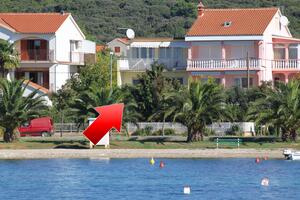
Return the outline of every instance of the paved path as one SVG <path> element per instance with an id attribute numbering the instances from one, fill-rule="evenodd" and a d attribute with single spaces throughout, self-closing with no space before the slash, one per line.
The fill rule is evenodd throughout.
<path id="1" fill-rule="evenodd" d="M 94 149 L 90 150 L 86 149 L 85 150 L 65 149 L 38 149 L 36 150 L 0 150 L 0 160 L 7 159 L 41 159 L 64 158 L 89 158 L 93 159 L 110 158 L 149 158 L 153 157 L 158 158 L 248 158 L 265 157 L 277 159 L 283 159 L 282 149 L 272 150 L 241 149 L 195 149 L 191 150 L 187 149 Z"/>

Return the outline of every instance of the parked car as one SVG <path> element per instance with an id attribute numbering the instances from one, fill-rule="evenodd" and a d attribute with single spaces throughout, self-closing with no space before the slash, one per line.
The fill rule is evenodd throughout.
<path id="1" fill-rule="evenodd" d="M 51 136 L 54 134 L 54 130 L 53 121 L 50 117 L 43 117 L 41 118 L 37 118 L 32 120 L 28 123 L 23 124 L 22 126 L 18 128 L 20 133 L 21 138 L 22 137 L 31 136 L 40 136 L 44 137 Z"/>

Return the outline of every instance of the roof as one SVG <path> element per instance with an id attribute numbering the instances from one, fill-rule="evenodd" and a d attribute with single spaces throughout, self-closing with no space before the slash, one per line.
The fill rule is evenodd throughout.
<path id="1" fill-rule="evenodd" d="M 63 14 L 59 13 L 0 13 L 0 25 L 4 26 L 4 27 L 8 26 L 15 30 L 15 32 L 24 33 L 37 33 L 46 34 L 55 33 L 63 23 L 68 17 L 71 14 L 67 13 Z"/>
<path id="2" fill-rule="evenodd" d="M 40 91 L 45 94 L 48 94 L 49 92 L 49 90 L 40 85 L 37 84 L 33 82 L 28 80 L 24 80 L 24 84 L 29 84 L 27 85 L 35 89 Z"/>
<path id="3" fill-rule="evenodd" d="M 108 47 L 105 45 L 96 45 L 96 52 L 100 52 L 106 49 Z"/>
<path id="4" fill-rule="evenodd" d="M 204 9 L 204 15 L 197 18 L 193 25 L 188 32 L 186 36 L 224 36 L 247 35 L 263 35 L 267 27 L 279 9 L 277 8 L 241 8 L 237 9 Z M 231 22 L 231 26 L 225 28 L 224 23 L 226 22 Z"/>
<path id="5" fill-rule="evenodd" d="M 117 38 L 117 40 L 125 44 L 128 44 L 129 43 L 129 39 L 127 38 Z"/>

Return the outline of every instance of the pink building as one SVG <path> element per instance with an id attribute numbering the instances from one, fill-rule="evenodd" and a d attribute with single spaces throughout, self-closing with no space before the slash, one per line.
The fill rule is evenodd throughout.
<path id="1" fill-rule="evenodd" d="M 283 16 L 279 8 L 216 9 L 206 9 L 200 1 L 198 8 L 198 17 L 186 35 L 185 40 L 188 44 L 189 48 L 188 52 L 187 71 L 189 75 L 196 79 L 200 79 L 205 80 L 210 77 L 216 78 L 217 81 L 223 84 L 227 87 L 233 86 L 248 87 L 247 70 L 249 66 L 250 82 L 250 86 L 257 86 L 263 81 L 280 81 L 287 82 L 300 72 L 300 39 L 295 39 L 291 34 L 288 27 L 289 22 L 287 18 Z"/>

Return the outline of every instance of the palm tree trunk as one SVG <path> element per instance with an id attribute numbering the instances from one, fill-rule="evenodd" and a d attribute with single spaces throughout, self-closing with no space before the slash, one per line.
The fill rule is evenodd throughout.
<path id="1" fill-rule="evenodd" d="M 192 142 L 192 138 L 193 140 L 192 136 L 193 138 L 192 129 L 188 127 L 188 134 L 187 141 L 188 143 Z"/>
<path id="2" fill-rule="evenodd" d="M 290 137 L 291 140 L 295 142 L 296 142 L 297 137 L 297 133 L 296 130 L 292 129 L 294 130 L 291 130 Z"/>
<path id="3" fill-rule="evenodd" d="M 282 128 L 281 131 L 281 138 L 283 142 L 287 142 L 289 135 L 287 131 L 285 130 L 287 129 Z"/>
<path id="4" fill-rule="evenodd" d="M 15 134 L 13 129 L 11 129 L 7 128 L 4 133 L 3 136 L 3 141 L 6 143 L 10 143 L 16 140 L 17 138 L 16 134 Z"/>
<path id="5" fill-rule="evenodd" d="M 190 130 L 192 131 L 188 132 L 188 135 L 187 142 L 194 142 L 203 141 L 204 138 L 203 135 L 202 131 L 194 131 Z"/>

